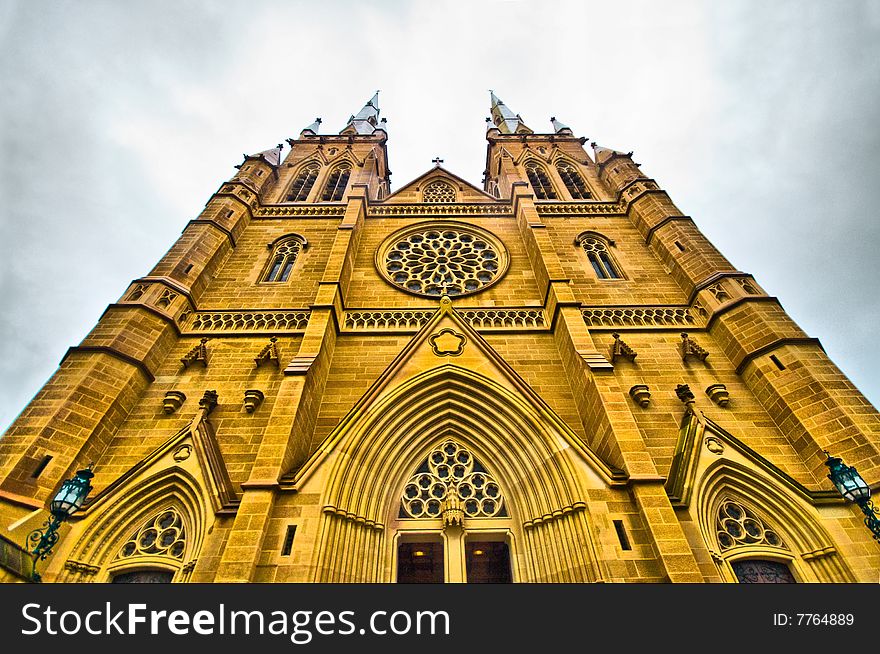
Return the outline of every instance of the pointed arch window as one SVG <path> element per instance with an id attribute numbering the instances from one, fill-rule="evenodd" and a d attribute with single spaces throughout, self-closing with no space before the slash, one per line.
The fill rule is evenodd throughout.
<path id="1" fill-rule="evenodd" d="M 557 199 L 557 196 L 553 188 L 545 169 L 539 164 L 535 162 L 528 162 L 525 167 L 527 176 L 537 199 Z"/>
<path id="2" fill-rule="evenodd" d="M 448 440 L 432 451 L 405 486 L 401 502 L 400 518 L 443 518 L 446 523 L 452 521 L 460 524 L 466 518 L 507 517 L 507 512 L 500 486 L 493 476 L 480 464 L 469 450 L 455 441 Z"/>
<path id="3" fill-rule="evenodd" d="M 286 199 L 287 202 L 302 202 L 306 201 L 320 171 L 320 166 L 317 162 L 313 162 L 300 169 L 291 186 Z"/>
<path id="4" fill-rule="evenodd" d="M 434 181 L 426 186 L 423 192 L 423 201 L 427 203 L 454 203 L 456 199 L 455 189 L 450 185 L 442 181 Z"/>
<path id="5" fill-rule="evenodd" d="M 281 239 L 268 246 L 273 252 L 268 266 L 261 281 L 268 282 L 286 282 L 289 278 L 299 254 L 306 244 L 304 239 L 296 234 Z"/>
<path id="6" fill-rule="evenodd" d="M 183 520 L 179 512 L 173 508 L 168 508 L 146 521 L 124 544 L 117 555 L 117 559 L 126 559 L 142 556 L 152 556 L 169 557 L 175 559 L 182 559 L 186 549 L 187 537 Z"/>
<path id="7" fill-rule="evenodd" d="M 755 512 L 738 502 L 728 499 L 722 503 L 716 516 L 716 531 L 719 547 L 723 551 L 739 546 L 750 545 L 768 545 L 774 547 L 786 548 L 780 536 L 763 521 Z"/>
<path id="8" fill-rule="evenodd" d="M 622 279 L 619 265 L 615 262 L 609 250 L 609 241 L 603 237 L 592 233 L 582 234 L 578 239 L 578 244 L 583 248 L 588 260 L 599 279 L 609 280 L 618 279 Z"/>
<path id="9" fill-rule="evenodd" d="M 322 201 L 341 201 L 349 180 L 351 172 L 351 164 L 346 162 L 339 165 L 332 170 L 327 180 L 321 197 Z"/>
<path id="10" fill-rule="evenodd" d="M 577 200 L 584 199 L 590 199 L 591 195 L 581 175 L 575 166 L 566 161 L 560 161 L 556 163 L 556 168 L 572 199 Z"/>

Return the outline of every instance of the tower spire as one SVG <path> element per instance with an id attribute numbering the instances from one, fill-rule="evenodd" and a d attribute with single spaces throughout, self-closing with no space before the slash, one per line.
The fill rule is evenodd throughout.
<path id="1" fill-rule="evenodd" d="M 379 115 L 380 111 L 379 107 L 378 96 L 378 89 L 373 96 L 358 113 L 350 118 L 345 128 L 339 134 L 355 134 L 368 135 L 372 134 L 375 129 L 379 128 Z"/>
<path id="2" fill-rule="evenodd" d="M 555 134 L 561 134 L 559 133 L 571 135 L 573 131 L 566 125 L 557 120 L 556 117 L 551 117 L 551 123 Z"/>
<path id="3" fill-rule="evenodd" d="M 321 117 L 317 117 L 313 123 L 303 129 L 301 133 L 301 136 L 309 134 L 313 135 L 317 135 L 322 121 Z"/>
<path id="4" fill-rule="evenodd" d="M 530 134 L 534 131 L 527 127 L 518 114 L 514 114 L 490 89 L 492 122 L 499 131 L 503 134 Z"/>

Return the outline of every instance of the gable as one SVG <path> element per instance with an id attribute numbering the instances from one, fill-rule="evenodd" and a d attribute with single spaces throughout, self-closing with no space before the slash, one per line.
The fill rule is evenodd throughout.
<path id="1" fill-rule="evenodd" d="M 463 179 L 438 166 L 432 169 L 408 183 L 387 197 L 383 202 L 392 204 L 403 203 L 413 203 L 430 202 L 430 199 L 426 199 L 425 192 L 429 187 L 446 185 L 454 191 L 455 195 L 454 203 L 479 202 L 498 202 L 495 198 Z"/>

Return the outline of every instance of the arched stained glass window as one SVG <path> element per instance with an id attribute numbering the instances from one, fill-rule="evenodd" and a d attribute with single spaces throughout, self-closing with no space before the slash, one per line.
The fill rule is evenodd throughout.
<path id="1" fill-rule="evenodd" d="M 276 241 L 269 264 L 262 281 L 267 282 L 286 282 L 289 278 L 293 267 L 299 254 L 303 247 L 305 241 L 300 237 L 295 235 Z"/>
<path id="2" fill-rule="evenodd" d="M 301 169 L 298 173 L 291 186 L 285 201 L 292 202 L 301 202 L 306 201 L 320 171 L 320 166 L 317 162 L 312 162 Z"/>
<path id="3" fill-rule="evenodd" d="M 591 265 L 599 279 L 622 279 L 619 267 L 613 259 L 608 249 L 608 242 L 603 238 L 597 235 L 587 234 L 580 237 L 578 242 L 584 250 Z"/>
<path id="4" fill-rule="evenodd" d="M 582 177 L 574 165 L 566 161 L 560 161 L 556 163 L 556 168 L 572 199 L 590 199 L 591 195 Z"/>
<path id="5" fill-rule="evenodd" d="M 525 165 L 527 175 L 534 192 L 537 199 L 558 199 L 554 190 L 547 174 L 544 168 L 536 162 L 530 162 Z"/>
<path id="6" fill-rule="evenodd" d="M 342 201 L 351 173 L 351 164 L 346 162 L 339 165 L 333 169 L 328 178 L 321 197 L 322 201 Z"/>
<path id="7" fill-rule="evenodd" d="M 182 560 L 186 547 L 186 530 L 180 513 L 175 508 L 168 508 L 145 522 L 125 543 L 117 555 L 117 559 L 125 559 L 140 556 L 164 556 Z"/>
<path id="8" fill-rule="evenodd" d="M 462 512 L 464 518 L 508 517 L 501 488 L 495 478 L 478 462 L 470 451 L 454 440 L 447 440 L 431 452 L 428 457 L 406 484 L 401 501 L 400 518 L 439 518 L 451 511 Z"/>

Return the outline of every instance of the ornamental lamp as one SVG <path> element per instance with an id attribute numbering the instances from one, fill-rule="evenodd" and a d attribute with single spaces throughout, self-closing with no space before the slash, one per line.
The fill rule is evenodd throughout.
<path id="1" fill-rule="evenodd" d="M 49 509 L 51 516 L 41 527 L 32 531 L 27 539 L 33 563 L 31 574 L 31 580 L 37 583 L 41 582 L 41 576 L 36 570 L 38 562 L 44 560 L 49 556 L 59 539 L 58 531 L 61 524 L 82 507 L 92 487 L 90 481 L 94 476 L 91 464 L 88 468 L 78 471 L 74 477 L 64 481 L 56 494 L 49 504 Z"/>
<path id="2" fill-rule="evenodd" d="M 63 522 L 82 507 L 89 493 L 92 489 L 90 481 L 94 476 L 90 465 L 88 468 L 78 471 L 74 477 L 65 481 L 50 503 L 50 513 Z"/>
<path id="3" fill-rule="evenodd" d="M 854 467 L 845 465 L 841 458 L 830 456 L 827 451 L 825 453 L 828 457 L 825 463 L 830 469 L 828 477 L 843 497 L 851 502 L 858 503 L 868 500 L 872 494 L 870 488 Z"/>
<path id="4" fill-rule="evenodd" d="M 825 453 L 827 457 L 825 463 L 829 469 L 828 477 L 842 496 L 847 500 L 852 502 L 859 506 L 865 516 L 864 522 L 866 526 L 872 533 L 874 539 L 880 542 L 880 518 L 871 500 L 871 489 L 854 467 L 846 465 L 841 458 L 831 456 L 826 450 Z"/>

